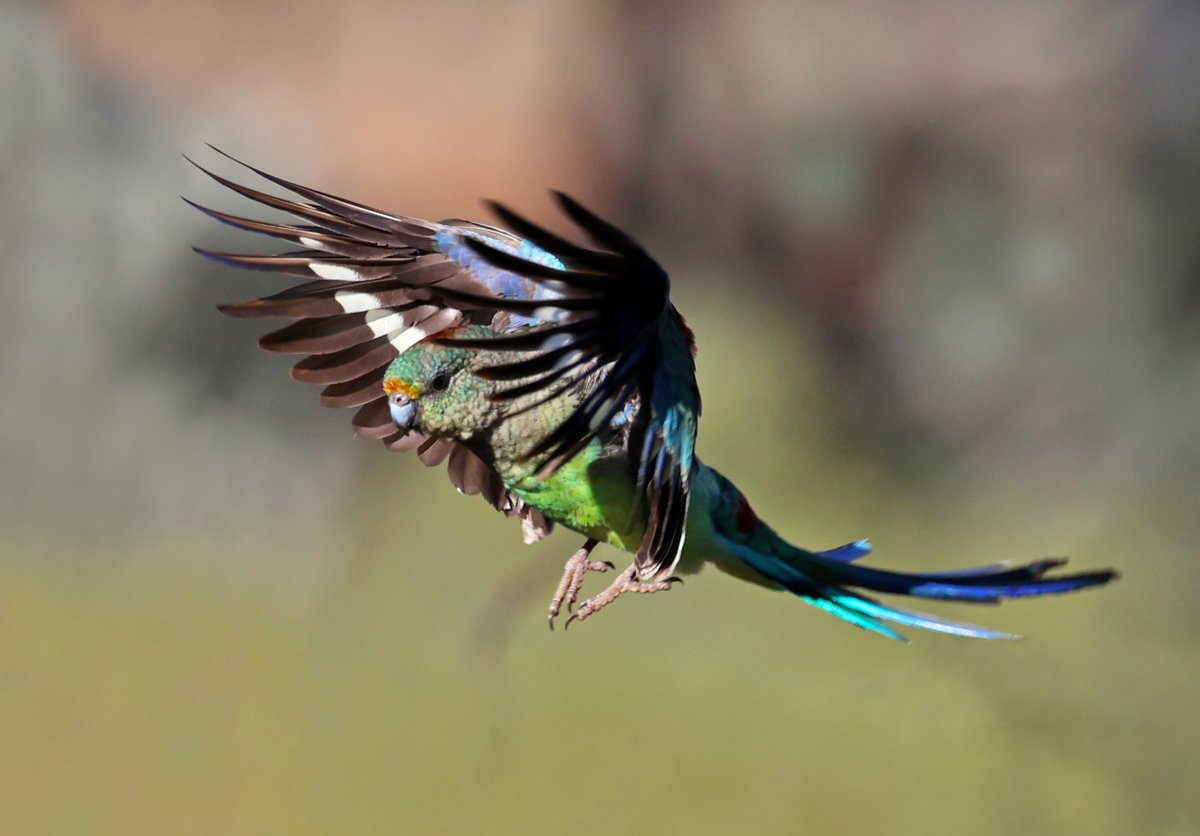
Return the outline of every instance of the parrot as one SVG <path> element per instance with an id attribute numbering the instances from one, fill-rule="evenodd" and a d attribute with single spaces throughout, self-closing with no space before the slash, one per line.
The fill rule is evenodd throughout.
<path id="1" fill-rule="evenodd" d="M 668 273 L 631 237 L 563 193 L 553 193 L 559 206 L 593 246 L 560 237 L 495 201 L 488 204 L 505 228 L 456 219 L 435 222 L 389 213 L 278 177 L 224 155 L 292 196 L 277 197 L 193 165 L 235 194 L 298 218 L 288 223 L 255 220 L 184 201 L 222 224 L 287 241 L 300 249 L 267 256 L 194 249 L 221 264 L 284 274 L 305 281 L 268 296 L 219 306 L 234 317 L 284 316 L 296 320 L 259 340 L 265 350 L 308 355 L 292 368 L 296 379 L 324 385 L 320 402 L 331 407 L 355 407 L 354 432 L 398 452 L 413 451 L 427 467 L 446 462 L 450 480 L 462 494 L 479 494 L 502 514 L 519 517 L 526 543 L 543 538 L 558 524 L 583 536 L 586 541 L 567 561 L 548 608 L 550 629 L 565 607 L 569 624 L 589 618 L 625 593 L 661 593 L 710 563 L 731 576 L 774 590 L 785 590 L 857 627 L 897 640 L 906 639 L 893 625 L 983 639 L 1015 638 L 1010 634 L 884 604 L 866 592 L 979 603 L 1068 592 L 1107 584 L 1119 576 L 1114 569 L 1052 575 L 1067 559 L 1050 557 L 1021 565 L 1005 562 L 947 572 L 905 573 L 867 567 L 857 561 L 871 551 L 865 538 L 822 552 L 791 546 L 762 521 L 733 483 L 694 454 L 701 404 L 695 376 L 695 336 L 670 300 Z M 615 570 L 613 563 L 591 559 L 600 542 L 633 554 L 632 562 L 607 588 L 575 606 L 588 573 Z"/>

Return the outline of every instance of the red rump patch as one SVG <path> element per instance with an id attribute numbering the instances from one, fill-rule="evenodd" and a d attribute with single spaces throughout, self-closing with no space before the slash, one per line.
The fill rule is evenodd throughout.
<path id="1" fill-rule="evenodd" d="M 739 532 L 744 534 L 748 533 L 753 529 L 759 525 L 759 519 L 744 496 L 739 496 L 739 504 L 736 513 L 736 524 Z"/>
<path id="2" fill-rule="evenodd" d="M 693 358 L 697 355 L 697 350 L 694 333 L 682 316 L 674 306 L 671 306 L 671 312 L 675 322 L 683 333 L 687 345 Z"/>

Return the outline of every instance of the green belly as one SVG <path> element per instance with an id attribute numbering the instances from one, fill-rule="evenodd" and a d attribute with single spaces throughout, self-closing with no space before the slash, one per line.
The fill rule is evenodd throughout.
<path id="1" fill-rule="evenodd" d="M 539 481 L 533 476 L 522 476 L 509 483 L 509 489 L 524 501 L 540 510 L 547 518 L 587 536 L 631 552 L 636 551 L 644 529 L 644 510 L 635 521 L 631 519 L 634 478 L 626 455 L 603 456 L 599 439 L 593 439 L 591 444 L 546 480 Z"/>

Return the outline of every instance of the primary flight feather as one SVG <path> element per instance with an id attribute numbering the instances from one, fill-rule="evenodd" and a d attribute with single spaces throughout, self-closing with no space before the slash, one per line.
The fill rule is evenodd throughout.
<path id="1" fill-rule="evenodd" d="M 354 431 L 398 451 L 414 450 L 427 466 L 446 461 L 451 480 L 463 493 L 480 494 L 499 510 L 521 518 L 526 541 L 538 540 L 557 522 L 588 538 L 568 562 L 550 607 L 551 627 L 562 607 L 572 608 L 588 571 L 606 571 L 611 565 L 590 558 L 601 541 L 634 554 L 633 562 L 606 590 L 582 603 L 571 620 L 586 619 L 625 592 L 660 592 L 709 562 L 744 580 L 791 593 L 859 627 L 900 639 L 887 622 L 984 639 L 1008 635 L 882 604 L 856 590 L 974 602 L 1059 593 L 1104 584 L 1117 576 L 1112 570 L 1052 576 L 1062 559 L 926 574 L 888 572 L 855 564 L 870 549 L 863 540 L 823 553 L 792 547 L 759 520 L 733 483 L 697 459 L 694 451 L 700 407 L 692 333 L 670 301 L 667 273 L 634 240 L 565 195 L 555 193 L 560 208 L 594 245 L 586 248 L 543 229 L 500 204 L 490 206 L 506 229 L 460 220 L 432 222 L 390 214 L 246 167 L 295 197 L 276 197 L 206 171 L 215 181 L 245 197 L 293 216 L 288 223 L 263 222 L 198 206 L 201 211 L 231 226 L 285 240 L 300 249 L 272 256 L 197 251 L 223 263 L 300 277 L 305 282 L 274 295 L 221 307 L 232 316 L 286 316 L 296 321 L 259 340 L 266 350 L 305 354 L 292 376 L 323 385 L 322 404 L 357 408 Z"/>

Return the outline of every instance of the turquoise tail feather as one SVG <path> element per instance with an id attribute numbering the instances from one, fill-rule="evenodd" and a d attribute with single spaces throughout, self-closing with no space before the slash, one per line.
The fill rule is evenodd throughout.
<path id="1" fill-rule="evenodd" d="M 816 607 L 858 626 L 894 639 L 905 639 L 884 622 L 961 636 L 990 639 L 1019 638 L 1012 634 L 886 605 L 849 588 L 946 601 L 992 603 L 1013 597 L 1055 595 L 1106 584 L 1116 577 L 1116 571 L 1106 570 L 1049 578 L 1042 577 L 1053 567 L 1062 565 L 1065 560 L 1040 560 L 1024 566 L 994 565 L 950 572 L 913 573 L 893 572 L 852 565 L 836 549 L 834 558 L 788 546 L 785 554 L 756 555 L 748 561 L 756 570 Z"/>
<path id="2" fill-rule="evenodd" d="M 988 639 L 1012 639 L 1015 635 L 884 604 L 849 588 L 932 599 L 992 604 L 1006 598 L 1031 597 L 1069 592 L 1105 584 L 1117 576 L 1111 569 L 1049 578 L 1043 577 L 1049 570 L 1066 562 L 1059 559 L 1037 561 L 1023 566 L 996 565 L 939 573 L 901 573 L 853 565 L 844 556 L 846 547 L 834 551 L 832 556 L 798 549 L 780 541 L 781 549 L 770 554 L 751 556 L 747 561 L 751 566 L 809 603 L 856 625 L 897 640 L 904 638 L 883 622 L 970 637 Z"/>
<path id="3" fill-rule="evenodd" d="M 1012 639 L 1015 635 L 885 604 L 859 591 L 973 603 L 996 603 L 1004 599 L 1053 595 L 1104 585 L 1118 577 L 1114 570 L 1107 569 L 1067 575 L 1048 576 L 1051 571 L 1067 563 L 1065 558 L 1048 558 L 1017 566 L 1006 562 L 949 571 L 926 573 L 902 573 L 859 565 L 855 562 L 870 552 L 869 541 L 861 540 L 823 552 L 811 552 L 788 544 L 754 514 L 745 499 L 727 479 L 717 474 L 722 510 L 714 519 L 714 527 L 732 553 L 754 570 L 805 601 L 856 626 L 901 641 L 906 639 L 888 623 L 969 637 L 987 639 Z"/>

